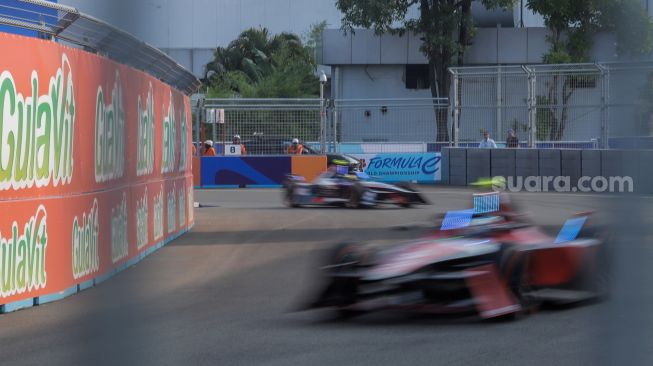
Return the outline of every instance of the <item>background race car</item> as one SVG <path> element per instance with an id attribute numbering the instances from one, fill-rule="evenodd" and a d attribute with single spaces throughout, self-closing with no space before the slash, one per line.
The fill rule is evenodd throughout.
<path id="1" fill-rule="evenodd" d="M 425 204 L 429 203 L 408 183 L 402 183 L 394 185 L 369 180 L 365 173 L 352 170 L 350 166 L 333 166 L 310 183 L 305 181 L 303 177 L 289 176 L 283 185 L 283 199 L 285 204 L 290 207 L 298 207 L 308 205 L 344 205 L 351 208 L 370 207 L 385 203 L 395 204 L 404 207 L 409 207 L 414 204 Z"/>

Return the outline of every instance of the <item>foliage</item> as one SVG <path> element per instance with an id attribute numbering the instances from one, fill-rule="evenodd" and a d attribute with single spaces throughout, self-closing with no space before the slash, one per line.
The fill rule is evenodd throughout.
<path id="1" fill-rule="evenodd" d="M 543 16 L 550 33 L 547 39 L 550 44 L 549 52 L 544 55 L 543 62 L 551 64 L 557 64 L 589 62 L 595 34 L 603 31 L 614 32 L 617 40 L 617 51 L 620 56 L 638 57 L 649 54 L 653 49 L 653 23 L 638 0 L 529 0 L 528 7 Z M 550 106 L 545 109 L 538 108 L 538 126 L 537 139 L 559 140 L 563 138 L 568 116 L 568 104 L 576 89 L 591 84 L 593 80 L 577 76 L 555 76 L 548 84 L 548 96 L 537 96 L 538 102 Z M 548 124 L 541 129 L 539 125 L 545 118 Z M 563 108 L 557 108 L 560 103 Z"/>
<path id="2" fill-rule="evenodd" d="M 617 52 L 623 56 L 636 56 L 648 54 L 653 50 L 653 23 L 639 0 L 529 0 L 527 6 L 544 17 L 545 24 L 552 34 L 548 38 L 551 48 L 544 58 L 544 63 L 570 63 L 587 62 L 590 58 L 590 52 L 593 45 L 592 39 L 595 34 L 602 31 L 614 32 L 617 40 Z"/>
<path id="3" fill-rule="evenodd" d="M 320 61 L 322 57 L 319 57 L 318 51 L 321 51 L 322 41 L 322 32 L 326 29 L 327 23 L 325 19 L 323 21 L 312 24 L 307 34 L 304 35 L 305 44 L 308 48 L 313 50 L 313 55 L 316 60 Z"/>
<path id="4" fill-rule="evenodd" d="M 422 42 L 420 49 L 429 61 L 429 80 L 432 97 L 448 97 L 451 83 L 448 67 L 462 65 L 464 52 L 471 43 L 474 33 L 471 15 L 471 0 L 337 0 L 337 7 L 343 14 L 342 24 L 345 31 L 354 31 L 355 27 L 372 29 L 377 33 L 403 34 L 408 31 L 419 34 Z M 447 125 L 447 112 L 436 109 L 439 142 L 449 140 Z M 480 0 L 488 8 L 506 7 L 511 9 L 515 0 Z M 417 18 L 409 18 L 409 10 L 416 6 L 420 13 Z"/>
<path id="5" fill-rule="evenodd" d="M 282 33 L 271 36 L 266 28 L 251 28 L 244 31 L 226 47 L 218 47 L 214 52 L 214 59 L 206 65 L 206 70 L 204 80 L 209 86 L 207 95 L 211 97 L 282 98 L 299 97 L 313 97 L 319 95 L 319 83 L 314 73 L 315 66 L 314 49 L 303 44 L 299 36 L 289 33 Z"/>
<path id="6" fill-rule="evenodd" d="M 653 51 L 653 21 L 644 8 L 641 1 L 635 0 L 600 0 L 601 6 L 601 23 L 604 30 L 612 31 L 615 33 L 617 44 L 617 53 L 621 56 L 629 56 L 637 58 L 641 56 L 648 55 Z"/>

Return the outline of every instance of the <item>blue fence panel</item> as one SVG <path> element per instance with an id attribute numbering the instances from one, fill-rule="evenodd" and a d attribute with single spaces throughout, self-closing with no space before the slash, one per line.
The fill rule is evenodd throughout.
<path id="1" fill-rule="evenodd" d="M 281 185 L 286 176 L 291 173 L 291 160 L 290 156 L 274 156 L 228 157 L 201 157 L 201 182 L 203 187 L 230 186 L 276 186 Z"/>

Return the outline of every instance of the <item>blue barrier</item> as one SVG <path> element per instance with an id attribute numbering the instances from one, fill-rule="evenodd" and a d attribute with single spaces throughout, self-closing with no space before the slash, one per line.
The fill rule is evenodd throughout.
<path id="1" fill-rule="evenodd" d="M 608 139 L 610 149 L 638 150 L 649 149 L 653 149 L 653 137 L 616 137 Z"/>
<path id="2" fill-rule="evenodd" d="M 540 149 L 598 149 L 600 145 L 598 141 L 576 141 L 564 142 L 541 142 L 535 143 L 535 148 Z M 427 152 L 440 152 L 444 148 L 454 147 L 452 143 L 446 142 L 427 143 Z M 480 140 L 477 142 L 459 142 L 459 148 L 478 148 Z M 523 141 L 519 143 L 519 148 L 528 148 L 528 142 Z M 505 148 L 506 146 L 505 142 L 496 142 L 498 148 Z M 613 143 L 611 138 L 610 143 L 611 149 Z M 653 139 L 650 143 L 653 147 Z"/>
<path id="3" fill-rule="evenodd" d="M 262 156 L 240 157 L 201 157 L 201 186 L 206 187 L 231 186 L 278 186 L 282 184 L 287 175 L 291 173 L 292 165 L 290 156 Z"/>

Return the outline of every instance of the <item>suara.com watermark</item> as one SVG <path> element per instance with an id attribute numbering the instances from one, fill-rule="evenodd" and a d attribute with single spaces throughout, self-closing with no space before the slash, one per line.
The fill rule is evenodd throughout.
<path id="1" fill-rule="evenodd" d="M 570 176 L 526 176 L 528 177 L 517 176 L 503 177 L 497 176 L 492 179 L 492 186 L 495 191 L 503 191 L 518 192 L 522 191 L 533 192 L 577 192 L 590 193 L 588 192 L 601 193 L 605 192 L 614 193 L 634 192 L 634 185 L 632 177 L 628 176 L 612 176 L 608 177 L 598 176 L 593 177 L 583 176 L 574 181 Z"/>

